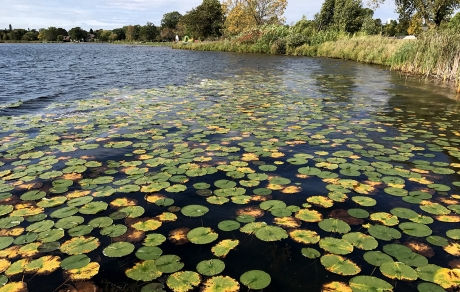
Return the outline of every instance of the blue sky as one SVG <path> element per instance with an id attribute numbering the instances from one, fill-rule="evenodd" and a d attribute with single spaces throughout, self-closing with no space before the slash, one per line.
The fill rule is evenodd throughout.
<path id="1" fill-rule="evenodd" d="M 39 28 L 52 26 L 61 27 L 68 29 L 79 26 L 87 30 L 92 29 L 111 29 L 131 24 L 145 24 L 148 20 L 156 25 L 160 24 L 163 14 L 173 11 L 178 11 L 182 14 L 199 5 L 203 0 L 76 0 L 2 0 L 0 12 L 0 28 L 7 28 L 10 23 L 15 28 Z M 314 14 L 319 11 L 323 0 L 288 0 L 288 6 L 285 12 L 286 22 L 290 24 L 300 19 L 305 14 L 308 19 L 312 19 Z M 396 19 L 397 15 L 394 11 L 394 0 L 386 0 L 385 4 L 375 11 L 374 18 L 380 18 L 385 21 L 389 18 Z"/>

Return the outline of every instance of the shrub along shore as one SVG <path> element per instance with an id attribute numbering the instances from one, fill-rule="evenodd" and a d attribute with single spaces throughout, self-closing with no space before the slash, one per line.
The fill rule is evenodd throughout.
<path id="1" fill-rule="evenodd" d="M 243 37 L 214 42 L 184 43 L 173 44 L 173 48 L 178 49 L 233 52 L 277 54 L 283 54 L 296 56 L 325 57 L 351 60 L 366 63 L 384 65 L 401 72 L 423 76 L 451 84 L 460 93 L 460 35 L 452 33 L 448 30 L 430 32 L 420 35 L 417 40 L 404 40 L 378 36 L 357 35 L 351 36 L 343 35 L 339 33 L 327 32 L 323 35 L 319 34 L 313 39 L 305 41 L 296 41 L 296 36 L 288 35 L 278 39 L 272 35 L 264 38 L 264 33 L 255 33 L 256 37 L 249 38 Z"/>

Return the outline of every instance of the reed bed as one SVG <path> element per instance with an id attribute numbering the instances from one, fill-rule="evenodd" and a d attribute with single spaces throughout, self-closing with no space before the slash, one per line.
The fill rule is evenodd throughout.
<path id="1" fill-rule="evenodd" d="M 211 51 L 280 54 L 315 57 L 325 57 L 351 60 L 366 63 L 389 66 L 392 70 L 396 70 L 411 74 L 415 74 L 429 78 L 433 78 L 443 82 L 448 82 L 460 92 L 460 35 L 449 30 L 426 32 L 416 40 L 404 40 L 378 36 L 359 35 L 351 36 L 330 33 L 322 36 L 316 35 L 306 39 L 302 44 L 295 46 L 290 46 L 290 35 L 284 34 L 277 39 L 272 34 L 269 41 L 263 39 L 263 31 L 258 33 L 249 43 L 241 41 L 242 37 L 215 42 L 190 43 L 186 44 L 180 43 L 174 44 L 172 48 L 181 49 Z"/>

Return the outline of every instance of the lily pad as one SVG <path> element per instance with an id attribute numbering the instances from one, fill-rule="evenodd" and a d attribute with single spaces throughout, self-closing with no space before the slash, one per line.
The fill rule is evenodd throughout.
<path id="1" fill-rule="evenodd" d="M 413 281 L 417 279 L 418 275 L 416 271 L 409 266 L 404 264 L 405 263 L 397 262 L 386 262 L 381 265 L 380 266 L 380 270 L 382 274 L 391 279 L 395 279 L 409 281 Z"/>
<path id="2" fill-rule="evenodd" d="M 345 259 L 344 257 L 336 255 L 329 254 L 327 255 L 322 256 L 320 260 L 322 265 L 329 271 L 336 274 L 347 276 L 354 275 L 358 274 L 361 270 L 355 263 L 348 259 Z"/>
<path id="3" fill-rule="evenodd" d="M 318 250 L 311 248 L 302 248 L 301 251 L 302 255 L 310 259 L 314 259 L 320 257 L 321 255 L 321 254 Z"/>
<path id="4" fill-rule="evenodd" d="M 138 263 L 132 268 L 126 270 L 126 276 L 134 280 L 139 281 L 151 281 L 156 279 L 162 275 L 162 273 L 157 267 L 154 260 L 147 260 L 142 262 Z"/>
<path id="5" fill-rule="evenodd" d="M 252 271 L 248 271 L 241 275 L 240 280 L 244 285 L 251 289 L 263 289 L 267 287 L 270 283 L 271 282 L 271 278 L 269 274 L 263 271 L 259 270 L 250 270 Z"/>
<path id="6" fill-rule="evenodd" d="M 173 273 L 183 268 L 184 264 L 184 263 L 180 262 L 180 257 L 176 255 L 163 255 L 161 256 L 155 260 L 155 264 L 158 270 L 164 273 Z"/>
<path id="7" fill-rule="evenodd" d="M 112 257 L 122 257 L 132 253 L 134 250 L 134 245 L 128 242 L 117 242 L 109 245 L 105 248 L 104 247 L 103 253 L 105 256 Z"/>
<path id="8" fill-rule="evenodd" d="M 318 223 L 319 227 L 324 230 L 330 232 L 334 232 L 345 234 L 343 233 L 348 233 L 351 229 L 351 228 L 348 224 L 343 221 L 339 219 L 325 219 L 322 221 Z"/>
<path id="9" fill-rule="evenodd" d="M 210 243 L 214 241 L 218 238 L 218 234 L 214 232 L 211 228 L 205 227 L 200 227 L 190 230 L 187 234 L 187 238 L 188 238 L 190 242 L 197 244 L 205 244 Z"/>
<path id="10" fill-rule="evenodd" d="M 354 278 L 350 279 L 349 284 L 353 292 L 367 292 L 371 291 L 378 292 L 389 292 L 393 291 L 393 286 L 387 282 L 383 280 L 373 276 L 355 276 Z"/>
<path id="11" fill-rule="evenodd" d="M 137 250 L 135 254 L 137 258 L 141 259 L 142 260 L 154 260 L 158 258 L 162 255 L 163 251 L 159 247 L 155 246 L 143 246 Z"/>
<path id="12" fill-rule="evenodd" d="M 197 271 L 201 274 L 205 276 L 212 276 L 220 274 L 223 270 L 224 270 L 225 266 L 224 262 L 218 259 L 213 259 L 209 260 L 205 260 L 200 262 L 196 267 Z"/>
<path id="13" fill-rule="evenodd" d="M 326 238 L 322 238 L 319 242 L 319 246 L 323 249 L 329 252 L 334 254 L 343 255 L 351 253 L 353 250 L 353 246 L 347 241 L 342 239 L 338 239 L 330 237 L 324 237 Z"/>
<path id="14" fill-rule="evenodd" d="M 190 205 L 183 207 L 181 210 L 182 214 L 189 217 L 197 217 L 205 215 L 209 210 L 207 207 L 200 205 Z"/>
<path id="15" fill-rule="evenodd" d="M 190 291 L 201 283 L 201 278 L 199 274 L 195 272 L 189 271 L 180 271 L 182 272 L 177 272 L 169 276 L 166 282 L 169 288 L 176 292 Z"/>
<path id="16" fill-rule="evenodd" d="M 65 258 L 60 264 L 61 268 L 65 270 L 69 270 L 82 268 L 83 267 L 90 263 L 90 259 L 87 255 L 81 254 L 77 255 L 75 255 Z"/>

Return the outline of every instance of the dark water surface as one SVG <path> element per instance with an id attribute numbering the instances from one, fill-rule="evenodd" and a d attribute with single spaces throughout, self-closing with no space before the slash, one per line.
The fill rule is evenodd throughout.
<path id="1" fill-rule="evenodd" d="M 68 44 L 0 45 L 0 258 L 3 270 L 0 282 L 25 282 L 30 291 L 51 291 L 65 288 L 72 282 L 59 266 L 46 276 L 32 269 L 29 263 L 46 256 L 54 256 L 59 262 L 74 254 L 86 254 L 97 267 L 90 279 L 98 286 L 140 291 L 146 283 L 163 283 L 167 292 L 171 272 L 148 271 L 143 281 L 135 281 L 126 276 L 125 271 L 145 262 L 134 255 L 144 245 L 154 245 L 142 238 L 154 234 L 165 239 L 156 243 L 165 255 L 178 255 L 183 266 L 174 270 L 197 272 L 196 265 L 203 260 L 217 259 L 210 249 L 223 240 L 238 240 L 238 246 L 220 259 L 226 264 L 222 275 L 238 280 L 241 291 L 248 291 L 239 278 L 245 271 L 262 270 L 271 275 L 271 284 L 262 291 L 321 291 L 324 284 L 334 282 L 352 283 L 355 276 L 371 275 L 385 281 L 397 291 L 444 291 L 436 283 L 446 288 L 455 286 L 455 280 L 445 280 L 441 274 L 459 266 L 455 261 L 460 255 L 460 104 L 450 89 L 402 77 L 384 68 L 340 60 L 210 52 L 182 51 L 156 47 Z M 174 244 L 169 232 L 181 227 L 189 228 L 210 227 L 219 237 L 209 243 Z M 406 269 L 402 276 L 388 275 L 388 265 L 378 268 L 366 261 L 364 255 L 371 250 L 385 252 Z M 115 228 L 131 227 L 117 236 L 109 235 L 90 220 L 111 217 Z M 107 256 L 107 246 L 119 241 L 132 243 L 133 252 L 120 257 Z M 81 250 L 67 250 L 73 238 L 97 241 L 96 246 Z M 346 250 L 352 233 L 362 239 L 350 241 L 354 248 L 340 253 L 327 243 L 332 239 L 340 239 Z M 217 226 L 221 221 L 237 219 L 247 229 L 224 231 Z M 246 217 L 236 217 L 250 207 L 265 211 L 247 226 Z M 137 221 L 150 219 L 161 225 L 133 234 Z M 190 205 L 209 211 L 202 216 L 192 216 L 177 210 Z M 349 260 L 350 269 L 341 270 L 340 264 L 325 270 L 327 259 Z M 293 239 L 296 229 L 314 231 L 307 236 L 310 244 Z M 323 258 L 310 259 L 301 253 L 302 248 L 314 248 Z M 425 247 L 428 251 L 409 252 L 401 246 L 410 243 Z M 202 276 L 198 291 L 218 278 Z M 37 249 L 46 241 L 56 242 L 56 249 L 44 250 Z M 63 235 L 51 240 L 46 232 L 63 228 Z M 33 224 L 44 220 L 51 226 L 35 229 Z M 435 271 L 431 278 L 423 272 L 429 265 Z M 339 218 L 329 230 L 326 218 Z M 288 219 L 292 226 L 280 224 L 276 218 Z M 173 216 L 175 221 L 164 221 L 159 214 Z M 391 229 L 376 233 L 375 226 L 386 226 Z M 364 239 L 373 242 L 365 247 L 359 246 Z M 48 203 L 53 198 L 62 202 L 53 206 Z M 164 199 L 155 203 L 154 196 Z M 395 238 L 386 238 L 392 231 Z M 309 211 L 310 219 L 302 216 Z"/>

